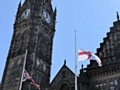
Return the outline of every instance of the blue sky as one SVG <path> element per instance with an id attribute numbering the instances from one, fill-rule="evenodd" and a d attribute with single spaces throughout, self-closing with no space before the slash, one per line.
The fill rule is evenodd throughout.
<path id="1" fill-rule="evenodd" d="M 118 0 L 52 0 L 53 8 L 57 7 L 57 18 L 56 29 L 53 46 L 52 62 L 51 75 L 51 81 L 60 69 L 64 63 L 65 58 L 67 61 L 67 66 L 74 72 L 75 49 L 74 37 L 74 30 L 76 30 L 76 45 L 77 49 L 80 48 L 84 49 L 85 50 L 89 50 L 93 52 L 94 53 L 96 53 L 96 49 L 100 47 L 100 43 L 103 42 L 103 38 L 106 37 L 106 33 L 110 31 L 109 28 L 113 26 L 113 22 L 117 20 L 116 17 L 116 12 L 117 10 L 120 14 L 120 1 Z M 17 8 L 19 1 L 20 0 L 14 0 L 14 2 L 9 0 L 1 0 L 0 7 L 0 82 L 2 77 L 2 76 L 5 65 L 6 60 L 9 49 L 13 31 L 13 26 L 17 9 Z M 81 68 L 81 64 L 83 64 L 85 68 L 88 63 L 89 65 L 89 61 L 83 61 L 85 62 L 80 62 L 76 63 L 78 64 L 77 72 L 79 73 L 79 69 Z"/>

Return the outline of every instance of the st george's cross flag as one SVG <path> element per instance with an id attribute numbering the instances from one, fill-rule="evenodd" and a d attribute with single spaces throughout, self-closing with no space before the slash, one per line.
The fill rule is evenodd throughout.
<path id="1" fill-rule="evenodd" d="M 91 52 L 89 51 L 85 51 L 81 49 L 78 49 L 78 61 L 91 60 L 96 60 L 99 66 L 102 66 L 102 63 L 99 57 Z"/>
<path id="2" fill-rule="evenodd" d="M 27 82 L 32 82 L 30 83 L 36 87 L 36 90 L 40 90 L 40 85 L 37 84 L 32 78 L 31 76 L 30 78 L 30 76 L 26 70 L 24 70 L 23 78 L 22 82 L 29 81 Z"/>

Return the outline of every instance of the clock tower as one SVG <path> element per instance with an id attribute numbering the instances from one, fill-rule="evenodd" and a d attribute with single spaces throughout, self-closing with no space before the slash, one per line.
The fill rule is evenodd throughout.
<path id="1" fill-rule="evenodd" d="M 40 85 L 41 90 L 45 90 L 49 88 L 50 78 L 50 74 L 52 62 L 52 52 L 53 40 L 55 31 L 56 15 L 56 7 L 54 11 L 51 4 L 51 0 L 25 0 L 25 1 L 22 6 L 20 1 L 20 3 L 19 3 L 15 21 L 14 26 L 14 30 L 8 55 L 3 75 L 1 86 L 1 90 L 19 90 L 20 83 L 21 79 L 23 64 L 25 56 L 25 51 L 28 50 L 27 56 L 26 57 L 26 61 L 25 68 L 30 75 L 35 81 L 36 83 Z M 29 83 L 28 82 L 24 82 L 23 84 L 22 82 L 22 90 L 35 90 L 35 87 Z"/>

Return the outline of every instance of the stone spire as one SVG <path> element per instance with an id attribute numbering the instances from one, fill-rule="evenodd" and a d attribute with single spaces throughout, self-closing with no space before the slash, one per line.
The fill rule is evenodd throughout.
<path id="1" fill-rule="evenodd" d="M 21 5 L 21 0 L 20 1 L 18 6 L 20 9 Z"/>
<path id="2" fill-rule="evenodd" d="M 56 19 L 57 7 L 55 7 L 54 12 L 54 16 L 53 16 L 55 20 L 56 20 Z"/>

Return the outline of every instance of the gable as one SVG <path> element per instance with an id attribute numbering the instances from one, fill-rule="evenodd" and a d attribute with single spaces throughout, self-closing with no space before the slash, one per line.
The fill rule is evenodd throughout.
<path id="1" fill-rule="evenodd" d="M 74 82 L 75 78 L 75 74 L 64 64 L 55 77 L 52 81 L 51 84 L 52 89 L 54 87 L 55 88 L 59 87 L 61 83 L 68 83 L 69 85 Z"/>

